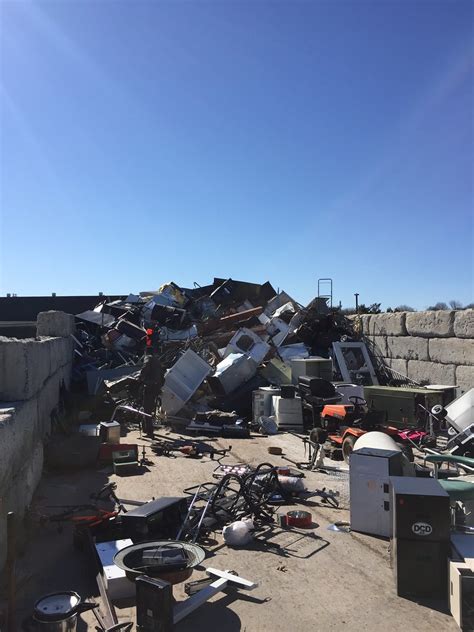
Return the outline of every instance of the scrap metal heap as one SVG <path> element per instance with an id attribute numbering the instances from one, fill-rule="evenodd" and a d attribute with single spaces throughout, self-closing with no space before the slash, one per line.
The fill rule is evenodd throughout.
<path id="1" fill-rule="evenodd" d="M 283 291 L 277 292 L 269 282 L 257 284 L 216 277 L 211 285 L 183 288 L 172 282 L 163 285 L 156 291 L 145 291 L 110 302 L 104 300 L 93 309 L 77 315 L 77 342 L 74 375 L 76 381 L 85 381 L 89 395 L 94 395 L 113 406 L 123 402 L 140 406 L 140 374 L 146 354 L 158 355 L 165 374 L 160 413 L 163 419 L 173 420 L 177 417 L 210 426 L 219 418 L 222 426 L 234 425 L 238 419 L 250 419 L 252 411 L 252 391 L 271 384 L 278 386 L 291 382 L 290 369 L 291 360 L 315 355 L 327 357 L 333 342 L 352 335 L 350 322 L 338 313 L 329 309 L 325 298 L 316 298 L 304 307 Z"/>

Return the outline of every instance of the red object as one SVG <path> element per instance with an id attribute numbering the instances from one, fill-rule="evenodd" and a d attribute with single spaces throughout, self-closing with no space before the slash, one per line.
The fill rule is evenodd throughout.
<path id="1" fill-rule="evenodd" d="M 312 524 L 312 513 L 305 511 L 298 510 L 294 511 L 287 512 L 286 517 L 286 522 L 288 526 L 301 527 L 310 527 Z"/>
<path id="2" fill-rule="evenodd" d="M 128 450 L 134 450 L 136 457 L 137 462 L 138 460 L 138 446 L 135 444 L 122 444 L 124 443 L 116 444 L 102 443 L 99 448 L 99 461 L 103 463 L 113 463 L 113 452 L 123 451 Z"/>
<path id="3" fill-rule="evenodd" d="M 146 330 L 146 345 L 147 347 L 151 347 L 152 345 L 152 341 L 153 329 L 149 328 L 147 329 Z"/>

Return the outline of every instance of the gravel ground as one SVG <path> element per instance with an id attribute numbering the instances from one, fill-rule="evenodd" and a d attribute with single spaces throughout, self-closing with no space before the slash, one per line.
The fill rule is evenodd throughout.
<path id="1" fill-rule="evenodd" d="M 448 631 L 458 629 L 443 603 L 418 603 L 397 597 L 392 576 L 388 540 L 352 533 L 337 533 L 327 528 L 333 521 L 349 521 L 349 495 L 347 466 L 343 463 L 326 460 L 326 464 L 344 470 L 340 472 L 307 472 L 305 480 L 308 490 L 330 489 L 339 493 L 340 509 L 333 509 L 313 498 L 309 503 L 314 528 L 303 530 L 272 529 L 264 537 L 283 548 L 271 549 L 259 542 L 244 549 L 232 549 L 224 545 L 220 534 L 216 534 L 215 544 L 210 547 L 204 565 L 233 570 L 243 577 L 259 583 L 258 588 L 249 593 L 229 591 L 218 595 L 176 626 L 177 632 L 188 632 L 207 629 L 252 632 L 298 630 L 386 630 Z M 45 473 L 35 498 L 36 511 L 53 504 L 84 502 L 90 493 L 98 490 L 109 480 L 117 481 L 119 497 L 145 500 L 163 495 L 180 495 L 184 488 L 211 479 L 216 463 L 205 457 L 200 459 L 156 457 L 150 453 L 153 464 L 137 476 L 115 477 L 108 469 L 63 474 Z M 76 590 L 85 598 L 97 598 L 98 591 L 86 556 L 72 549 L 70 528 L 66 527 L 62 533 L 50 526 L 33 528 L 26 550 L 18 563 L 18 582 L 19 620 L 26 616 L 39 596 L 58 590 Z M 223 463 L 235 462 L 287 464 L 283 457 L 268 455 L 268 446 L 280 446 L 288 458 L 297 461 L 305 460 L 302 442 L 294 435 L 283 434 L 273 437 L 254 437 L 246 440 L 218 439 L 215 444 L 225 448 L 232 444 L 231 454 Z M 96 622 L 91 613 L 84 613 L 77 631 L 94 630 Z M 132 620 L 134 608 L 120 606 L 117 610 L 120 621 Z M 144 443 L 135 432 L 129 432 L 126 441 Z M 173 593 L 178 600 L 185 597 L 181 586 L 176 586 Z M 199 579 L 205 573 L 196 571 L 191 579 Z"/>

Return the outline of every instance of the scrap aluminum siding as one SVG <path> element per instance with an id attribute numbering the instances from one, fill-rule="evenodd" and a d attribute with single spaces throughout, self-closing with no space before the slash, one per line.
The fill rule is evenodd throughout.
<path id="1" fill-rule="evenodd" d="M 162 392 L 162 408 L 168 414 L 175 414 L 185 405 L 212 370 L 212 369 L 202 358 L 193 351 L 188 349 L 167 373 L 165 377 L 165 381 Z"/>

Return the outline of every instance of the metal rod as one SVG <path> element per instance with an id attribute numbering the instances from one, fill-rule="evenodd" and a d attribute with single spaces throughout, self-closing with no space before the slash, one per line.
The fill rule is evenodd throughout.
<path id="1" fill-rule="evenodd" d="M 193 543 L 195 543 L 199 534 L 202 523 L 212 498 L 213 498 L 214 494 L 210 494 L 206 504 L 203 510 L 198 524 L 196 528 L 194 536 L 192 540 Z"/>
<path id="2" fill-rule="evenodd" d="M 197 496 L 202 486 L 203 485 L 199 485 L 198 489 L 195 494 L 190 504 L 188 511 L 184 520 L 180 528 L 176 537 L 176 540 L 180 540 L 180 537 L 184 529 L 186 523 L 188 519 L 193 508 L 193 506 L 196 501 Z"/>

